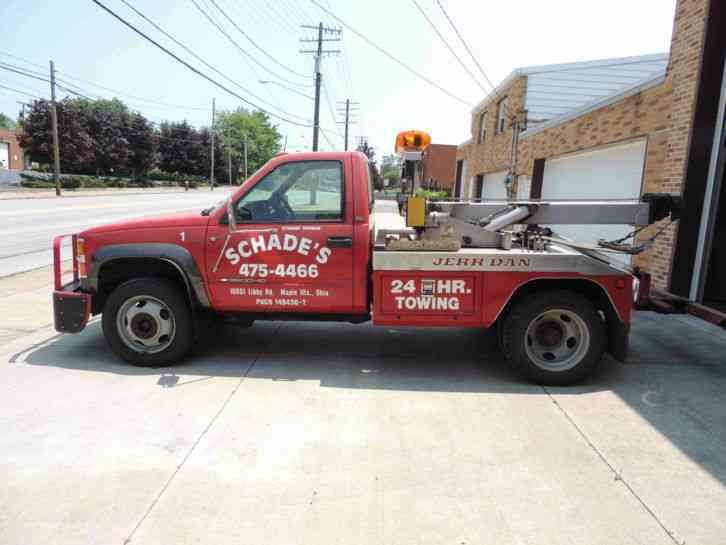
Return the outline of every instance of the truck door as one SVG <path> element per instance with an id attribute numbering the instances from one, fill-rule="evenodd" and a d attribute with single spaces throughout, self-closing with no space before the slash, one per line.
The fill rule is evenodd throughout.
<path id="1" fill-rule="evenodd" d="M 233 204 L 236 216 L 236 228 L 230 231 L 225 223 L 209 227 L 207 240 L 207 265 L 210 296 L 216 309 L 249 312 L 309 312 L 342 313 L 350 312 L 353 300 L 353 272 L 352 181 L 346 178 L 344 164 L 338 160 L 312 160 L 282 163 L 263 177 Z"/>

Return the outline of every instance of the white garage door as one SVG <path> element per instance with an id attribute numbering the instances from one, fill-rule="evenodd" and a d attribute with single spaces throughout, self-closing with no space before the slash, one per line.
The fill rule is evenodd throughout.
<path id="1" fill-rule="evenodd" d="M 9 169 L 9 144 L 0 142 L 0 168 Z"/>
<path id="2" fill-rule="evenodd" d="M 507 175 L 507 170 L 500 171 L 486 174 L 483 177 L 483 193 L 482 198 L 485 200 L 490 200 L 507 199 L 507 193 L 504 181 Z"/>
<path id="3" fill-rule="evenodd" d="M 542 198 L 550 200 L 557 199 L 632 199 L 640 198 L 646 150 L 646 140 L 642 139 L 624 144 L 604 147 L 586 152 L 546 160 L 542 188 Z M 629 226 L 583 225 L 551 226 L 561 235 L 583 243 L 593 243 L 601 238 L 610 239 L 619 238 L 633 229 Z"/>
<path id="4" fill-rule="evenodd" d="M 517 200 L 527 200 L 530 198 L 531 186 L 531 178 L 527 176 L 520 175 L 517 180 Z"/>

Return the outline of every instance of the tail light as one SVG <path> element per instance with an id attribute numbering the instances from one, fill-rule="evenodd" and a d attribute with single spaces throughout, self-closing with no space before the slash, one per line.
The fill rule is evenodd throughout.
<path id="1" fill-rule="evenodd" d="M 87 269 L 85 249 L 85 240 L 79 237 L 76 240 L 75 252 L 76 264 L 77 269 L 79 278 L 87 278 Z"/>

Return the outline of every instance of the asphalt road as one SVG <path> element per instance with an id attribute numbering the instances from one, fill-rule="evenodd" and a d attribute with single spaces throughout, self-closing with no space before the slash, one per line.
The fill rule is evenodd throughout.
<path id="1" fill-rule="evenodd" d="M 227 189 L 218 189 L 213 192 L 202 190 L 174 193 L 149 193 L 63 198 L 9 199 L 0 201 L 0 278 L 5 276 L 52 264 L 52 240 L 55 235 L 77 232 L 89 227 L 129 218 L 177 212 L 204 208 L 225 198 L 228 193 Z"/>

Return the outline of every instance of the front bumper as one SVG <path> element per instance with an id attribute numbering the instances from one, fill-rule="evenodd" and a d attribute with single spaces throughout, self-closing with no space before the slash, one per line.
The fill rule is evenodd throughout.
<path id="1" fill-rule="evenodd" d="M 91 315 L 91 295 L 80 292 L 80 282 L 73 282 L 53 292 L 54 322 L 56 331 L 63 333 L 78 333 L 84 329 Z"/>
<path id="2" fill-rule="evenodd" d="M 90 294 L 81 292 L 81 283 L 79 267 L 80 258 L 77 254 L 77 235 L 62 235 L 55 237 L 53 241 L 54 289 L 53 295 L 54 323 L 56 331 L 64 333 L 78 333 L 84 329 L 91 315 L 92 309 L 92 299 Z M 73 281 L 67 284 L 62 284 L 62 271 L 61 244 L 65 238 L 71 238 Z"/>

